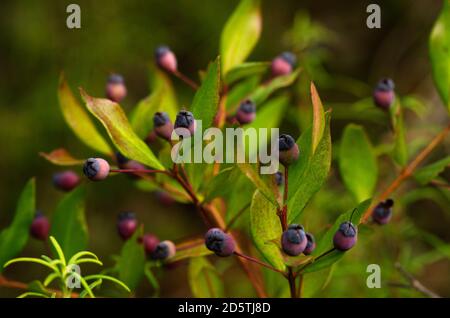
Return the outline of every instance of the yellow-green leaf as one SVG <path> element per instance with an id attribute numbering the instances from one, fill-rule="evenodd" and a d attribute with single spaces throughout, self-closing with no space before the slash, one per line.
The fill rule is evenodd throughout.
<path id="1" fill-rule="evenodd" d="M 188 278 L 192 293 L 194 297 L 201 298 L 219 298 L 224 297 L 224 287 L 220 276 L 216 268 L 204 257 L 195 257 L 190 260 L 188 271 Z"/>
<path id="2" fill-rule="evenodd" d="M 319 143 L 322 138 L 325 127 L 325 119 L 323 106 L 319 95 L 313 82 L 311 82 L 310 91 L 311 89 L 311 95 L 313 110 L 312 138 L 312 153 L 314 153 Z"/>
<path id="3" fill-rule="evenodd" d="M 107 99 L 95 98 L 88 95 L 84 90 L 80 89 L 83 98 L 87 107 L 91 112 L 95 116 L 100 120 L 106 129 L 111 139 L 123 155 L 129 158 L 140 162 L 150 167 L 157 169 L 164 170 L 164 168 L 144 141 L 139 138 L 133 130 L 125 114 L 120 105 Z"/>
<path id="4" fill-rule="evenodd" d="M 72 156 L 66 149 L 62 148 L 59 148 L 54 150 L 49 153 L 40 152 L 39 155 L 54 164 L 64 166 L 82 165 L 83 164 L 85 160 L 81 159 L 77 159 Z"/>
<path id="5" fill-rule="evenodd" d="M 103 154 L 112 154 L 112 149 L 98 131 L 88 114 L 73 94 L 63 75 L 61 75 L 59 83 L 58 94 L 60 108 L 66 121 L 69 126 L 81 141 L 91 148 Z"/>
<path id="6" fill-rule="evenodd" d="M 260 0 L 242 0 L 226 23 L 221 36 L 220 50 L 222 58 L 222 67 L 224 75 L 234 67 L 245 61 L 245 60 L 251 52 L 258 41 L 262 28 L 262 19 L 260 9 Z"/>

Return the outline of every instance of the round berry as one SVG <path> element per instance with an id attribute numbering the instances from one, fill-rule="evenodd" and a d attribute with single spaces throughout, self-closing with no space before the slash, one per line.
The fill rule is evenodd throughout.
<path id="1" fill-rule="evenodd" d="M 174 127 L 177 130 L 183 128 L 181 129 L 186 129 L 189 131 L 189 135 L 192 136 L 195 132 L 196 127 L 196 123 L 193 115 L 190 111 L 182 110 L 177 114 L 175 122 Z M 176 131 L 178 135 L 182 135 L 184 134 L 180 134 Z"/>
<path id="2" fill-rule="evenodd" d="M 167 113 L 163 112 L 156 112 L 153 118 L 154 127 L 154 131 L 156 135 L 162 138 L 167 140 L 171 140 L 171 136 L 173 131 L 173 125 Z"/>
<path id="3" fill-rule="evenodd" d="M 290 74 L 293 70 L 295 66 L 296 62 L 296 58 L 294 54 L 290 52 L 284 52 L 278 56 L 272 61 L 271 68 L 272 76 L 277 77 L 275 76 L 280 76 Z"/>
<path id="4" fill-rule="evenodd" d="M 156 197 L 161 204 L 165 206 L 171 206 L 175 201 L 173 197 L 168 193 L 165 191 L 156 191 L 155 196 L 156 194 Z"/>
<path id="5" fill-rule="evenodd" d="M 176 247 L 174 243 L 170 241 L 166 240 L 161 242 L 156 246 L 155 250 L 151 253 L 150 257 L 155 260 L 165 260 L 175 256 L 176 252 Z"/>
<path id="6" fill-rule="evenodd" d="M 44 241 L 48 238 L 50 228 L 50 224 L 48 218 L 41 213 L 41 212 L 37 211 L 30 227 L 30 235 L 36 239 Z"/>
<path id="7" fill-rule="evenodd" d="M 278 171 L 279 172 L 276 172 L 274 176 L 275 176 L 275 183 L 278 185 L 276 186 L 280 186 L 282 185 L 284 181 L 284 177 L 282 172 Z"/>
<path id="8" fill-rule="evenodd" d="M 128 240 L 134 233 L 136 230 L 138 226 L 138 222 L 136 218 L 134 213 L 130 212 L 121 212 L 118 216 L 117 224 L 117 228 L 119 236 L 124 240 Z"/>
<path id="9" fill-rule="evenodd" d="M 208 249 L 214 252 L 217 256 L 224 257 L 230 256 L 234 253 L 235 249 L 235 243 L 233 237 L 225 232 L 218 228 L 210 228 L 205 235 L 205 244 Z"/>
<path id="10" fill-rule="evenodd" d="M 110 170 L 110 166 L 108 162 L 105 160 L 101 158 L 90 158 L 85 161 L 83 168 L 83 173 L 84 173 L 86 177 L 93 181 L 99 181 L 105 179 L 108 175 Z"/>
<path id="11" fill-rule="evenodd" d="M 313 235 L 310 233 L 305 233 L 307 239 L 307 243 L 305 248 L 303 252 L 303 254 L 308 255 L 310 255 L 314 250 L 316 246 L 315 240 Z"/>
<path id="12" fill-rule="evenodd" d="M 388 78 L 386 78 L 379 81 L 376 86 L 373 93 L 373 98 L 375 105 L 384 110 L 388 110 L 392 105 L 394 102 L 395 98 L 395 94 L 394 90 L 395 86 L 393 81 Z"/>
<path id="13" fill-rule="evenodd" d="M 281 134 L 283 135 L 280 135 L 278 140 L 279 150 L 279 160 L 284 166 L 288 166 L 297 160 L 299 156 L 299 148 L 292 136 L 285 134 Z"/>
<path id="14" fill-rule="evenodd" d="M 159 46 L 155 51 L 155 59 L 158 66 L 162 69 L 172 73 L 177 71 L 177 60 L 175 54 L 171 51 L 169 47 L 165 46 Z"/>
<path id="15" fill-rule="evenodd" d="M 121 102 L 126 96 L 127 94 L 127 89 L 126 87 L 122 76 L 117 74 L 113 74 L 109 76 L 106 86 L 106 97 L 111 100 L 117 103 Z"/>
<path id="16" fill-rule="evenodd" d="M 158 238 L 154 235 L 150 234 L 145 234 L 142 239 L 142 240 L 146 254 L 149 255 L 150 255 L 155 252 L 155 251 L 157 247 L 160 242 Z"/>
<path id="17" fill-rule="evenodd" d="M 391 199 L 387 199 L 387 200 L 380 202 L 374 209 L 372 213 L 372 220 L 380 225 L 384 225 L 387 224 L 390 220 L 392 216 L 392 208 L 395 202 Z"/>
<path id="18" fill-rule="evenodd" d="M 343 251 L 349 250 L 351 248 L 356 244 L 357 240 L 357 228 L 349 221 L 347 221 L 342 223 L 339 227 L 339 228 L 335 234 L 333 240 L 334 247 L 338 250 Z"/>
<path id="19" fill-rule="evenodd" d="M 287 230 L 283 232 L 281 239 L 281 244 L 283 251 L 287 254 L 291 256 L 296 256 L 301 254 L 305 250 L 307 243 L 307 239 L 304 230 L 302 226 L 297 224 L 291 224 Z"/>
<path id="20" fill-rule="evenodd" d="M 256 115 L 256 105 L 250 100 L 246 100 L 241 103 L 237 112 L 236 113 L 236 118 L 237 120 L 241 125 L 250 123 L 255 119 Z"/>
<path id="21" fill-rule="evenodd" d="M 77 187 L 80 182 L 80 178 L 79 177 L 74 171 L 68 170 L 69 171 L 65 171 L 57 173 L 53 175 L 53 183 L 56 188 L 60 190 L 65 191 L 67 192 L 72 190 L 76 187 Z"/>

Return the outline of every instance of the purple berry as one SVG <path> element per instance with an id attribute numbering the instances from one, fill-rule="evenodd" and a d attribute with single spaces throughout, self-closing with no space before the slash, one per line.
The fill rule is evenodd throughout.
<path id="1" fill-rule="evenodd" d="M 246 100 L 241 103 L 237 112 L 236 113 L 236 118 L 237 120 L 241 125 L 250 123 L 255 119 L 256 115 L 256 105 L 250 100 Z"/>
<path id="2" fill-rule="evenodd" d="M 138 226 L 138 223 L 134 213 L 130 212 L 121 212 L 118 217 L 117 226 L 118 233 L 123 240 L 127 240 L 133 235 L 136 230 Z"/>
<path id="3" fill-rule="evenodd" d="M 177 60 L 175 54 L 166 46 L 159 46 L 155 51 L 155 59 L 158 66 L 162 69 L 172 73 L 177 71 Z"/>
<path id="4" fill-rule="evenodd" d="M 150 234 L 145 234 L 142 239 L 142 240 L 146 254 L 149 255 L 150 255 L 155 252 L 155 251 L 157 247 L 160 242 L 158 238 L 154 235 Z"/>
<path id="5" fill-rule="evenodd" d="M 289 52 L 284 52 L 278 56 L 272 61 L 271 68 L 272 76 L 277 77 L 275 76 L 280 76 L 290 74 L 293 70 L 295 66 L 296 62 L 296 58 L 295 55 Z"/>
<path id="6" fill-rule="evenodd" d="M 117 74 L 113 74 L 109 76 L 106 86 L 106 97 L 111 100 L 117 103 L 121 102 L 126 96 L 127 94 L 127 89 L 126 87 L 122 76 Z"/>
<path id="7" fill-rule="evenodd" d="M 181 110 L 177 115 L 175 122 L 174 127 L 176 130 L 181 128 L 186 129 L 189 131 L 189 135 L 193 135 L 195 131 L 196 127 L 196 123 L 193 114 L 190 112 L 185 110 Z M 180 134 L 176 131 L 179 136 Z"/>
<path id="8" fill-rule="evenodd" d="M 80 182 L 80 178 L 79 177 L 74 171 L 68 170 L 69 171 L 65 171 L 57 173 L 53 175 L 53 183 L 56 188 L 60 190 L 65 191 L 67 192 L 72 190 L 76 187 L 77 187 Z"/>
<path id="9" fill-rule="evenodd" d="M 171 140 L 171 136 L 173 131 L 173 125 L 167 113 L 163 112 L 156 112 L 153 118 L 154 127 L 154 131 L 156 135 L 162 138 L 167 140 Z"/>
<path id="10" fill-rule="evenodd" d="M 357 240 L 357 228 L 349 221 L 347 221 L 342 223 L 339 227 L 339 228 L 335 234 L 333 240 L 334 247 L 338 250 L 343 251 L 349 250 L 351 248 L 356 244 Z"/>
<path id="11" fill-rule="evenodd" d="M 156 194 L 156 197 L 162 205 L 167 206 L 171 206 L 175 201 L 173 197 L 168 193 L 165 191 L 156 191 L 155 196 Z"/>
<path id="12" fill-rule="evenodd" d="M 176 252 L 176 247 L 174 243 L 170 241 L 166 240 L 161 242 L 156 246 L 155 250 L 151 253 L 150 257 L 155 260 L 165 260 L 175 256 Z"/>
<path id="13" fill-rule="evenodd" d="M 379 81 L 376 86 L 373 93 L 373 99 L 375 104 L 379 107 L 384 110 L 388 110 L 391 106 L 393 103 L 395 99 L 395 94 L 394 90 L 395 86 L 393 81 L 388 78 L 386 78 Z"/>
<path id="14" fill-rule="evenodd" d="M 105 160 L 101 158 L 90 158 L 85 161 L 83 168 L 83 173 L 84 173 L 86 177 L 93 181 L 99 181 L 105 179 L 108 175 L 110 170 L 110 166 L 108 162 Z"/>
<path id="15" fill-rule="evenodd" d="M 307 243 L 305 248 L 303 252 L 305 256 L 306 255 L 310 255 L 314 250 L 316 246 L 315 240 L 313 235 L 310 233 L 305 233 L 307 239 Z"/>
<path id="16" fill-rule="evenodd" d="M 275 181 L 277 185 L 277 186 L 281 186 L 282 185 L 284 181 L 284 177 L 282 172 L 278 171 L 279 172 L 276 172 L 274 176 L 275 176 Z"/>
<path id="17" fill-rule="evenodd" d="M 230 256 L 234 253 L 235 249 L 235 243 L 233 237 L 225 232 L 218 228 L 210 228 L 205 235 L 205 244 L 208 249 L 214 252 L 217 256 L 224 257 Z"/>
<path id="18" fill-rule="evenodd" d="M 281 135 L 280 135 L 278 140 L 279 148 L 279 160 L 284 166 L 288 166 L 297 160 L 299 156 L 299 150 L 298 146 L 295 141 L 290 135 L 283 134 Z"/>
<path id="19" fill-rule="evenodd" d="M 37 211 L 30 227 L 30 235 L 36 239 L 44 241 L 48 238 L 50 228 L 50 224 L 48 218 L 41 213 L 41 212 Z"/>
<path id="20" fill-rule="evenodd" d="M 374 209 L 372 213 L 372 217 L 373 221 L 374 221 L 380 225 L 384 225 L 388 223 L 390 220 L 392 216 L 392 208 L 395 202 L 391 199 L 387 199 L 387 200 L 380 202 Z"/>
<path id="21" fill-rule="evenodd" d="M 291 256 L 296 256 L 301 254 L 305 249 L 307 245 L 307 239 L 304 230 L 302 226 L 297 224 L 291 224 L 286 231 L 282 232 L 281 244 L 283 251 L 287 254 Z"/>

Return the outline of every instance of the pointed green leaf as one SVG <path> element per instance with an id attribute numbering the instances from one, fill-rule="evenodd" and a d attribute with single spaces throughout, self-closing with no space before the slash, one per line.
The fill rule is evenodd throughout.
<path id="1" fill-rule="evenodd" d="M 424 185 L 428 183 L 438 176 L 438 175 L 444 171 L 446 167 L 450 167 L 450 156 L 447 157 L 442 159 L 417 170 L 414 174 L 415 179 L 421 184 Z"/>
<path id="2" fill-rule="evenodd" d="M 88 114 L 75 97 L 67 83 L 63 75 L 61 75 L 59 83 L 58 94 L 59 102 L 61 110 L 66 121 L 69 126 L 81 141 L 91 148 L 103 154 L 111 154 L 112 150 L 111 148 L 98 131 Z"/>
<path id="3" fill-rule="evenodd" d="M 371 197 L 376 185 L 378 174 L 378 168 L 375 154 L 369 139 L 362 126 L 352 124 L 348 124 L 344 131 L 340 148 L 339 159 L 339 169 L 345 185 L 357 201 L 361 201 Z"/>
<path id="4" fill-rule="evenodd" d="M 33 178 L 28 181 L 19 198 L 15 214 L 11 225 L 0 233 L 0 274 L 3 270 L 3 267 L 5 263 L 20 253 L 27 243 L 29 236 L 29 229 L 34 218 L 36 209 L 35 206 L 35 179 Z"/>
<path id="5" fill-rule="evenodd" d="M 132 113 L 130 122 L 133 129 L 136 134 L 142 139 L 143 139 L 149 134 L 153 127 L 153 118 L 154 114 L 158 111 L 164 111 L 160 107 L 163 96 L 163 91 L 156 91 L 140 101 Z"/>
<path id="6" fill-rule="evenodd" d="M 85 216 L 85 202 L 86 190 L 84 186 L 80 186 L 64 196 L 58 205 L 52 219 L 51 234 L 60 246 L 66 258 L 68 259 L 75 254 L 86 249 L 88 244 L 88 231 Z"/>
<path id="7" fill-rule="evenodd" d="M 214 62 L 210 63 L 209 67 L 205 77 L 201 85 L 197 91 L 194 97 L 192 104 L 192 112 L 196 120 L 202 120 L 203 129 L 209 128 L 212 124 L 215 116 L 218 110 L 219 97 L 220 87 L 220 58 L 218 57 Z"/>
<path id="8" fill-rule="evenodd" d="M 119 104 L 107 99 L 95 98 L 88 95 L 84 90 L 80 89 L 83 98 L 87 107 L 91 112 L 95 116 L 102 122 L 112 140 L 123 155 L 129 158 L 140 162 L 150 167 L 157 169 L 164 170 L 164 168 L 143 140 L 142 140 L 136 135 L 131 127 L 125 114 Z"/>
<path id="9" fill-rule="evenodd" d="M 138 242 L 138 238 L 143 235 L 143 229 L 139 228 L 135 233 L 123 246 L 121 252 L 120 257 L 117 264 L 118 272 L 118 278 L 129 287 L 130 290 L 135 290 L 138 286 L 144 276 L 145 256 L 145 252 L 143 246 Z"/>
<path id="10" fill-rule="evenodd" d="M 247 62 L 238 65 L 230 70 L 225 77 L 224 81 L 228 86 L 234 82 L 246 77 L 263 74 L 268 70 L 270 66 L 270 62 Z"/>
<path id="11" fill-rule="evenodd" d="M 450 4 L 448 0 L 443 0 L 443 7 L 439 16 L 435 23 L 429 38 L 429 48 L 433 77 L 434 81 L 436 85 L 445 107 L 450 110 L 449 98 L 450 82 Z"/>
<path id="12" fill-rule="evenodd" d="M 224 287 L 220 276 L 216 268 L 204 257 L 198 257 L 194 258 L 191 258 L 189 263 L 188 274 L 189 285 L 190 285 L 193 296 L 199 298 L 219 298 L 224 297 Z"/>
<path id="13" fill-rule="evenodd" d="M 277 210 L 273 204 L 272 204 L 257 190 L 254 194 L 250 209 L 250 224 L 252 237 L 256 247 L 271 265 L 280 270 L 284 270 L 285 266 L 280 248 L 272 241 L 281 239 L 282 230 L 279 218 L 277 215 Z"/>
<path id="14" fill-rule="evenodd" d="M 66 166 L 81 165 L 86 161 L 82 159 L 77 159 L 72 156 L 66 149 L 62 148 L 58 148 L 49 153 L 40 152 L 39 155 L 56 165 Z"/>
<path id="15" fill-rule="evenodd" d="M 262 19 L 260 9 L 260 0 L 242 0 L 226 23 L 221 36 L 220 49 L 222 60 L 222 64 L 223 74 L 225 74 L 234 67 L 245 61 L 245 60 L 251 52 L 259 39 L 262 28 Z"/>
<path id="16" fill-rule="evenodd" d="M 322 138 L 325 127 L 325 119 L 323 106 L 319 95 L 313 82 L 311 82 L 310 91 L 311 89 L 311 95 L 313 110 L 312 138 L 312 153 L 314 153 L 318 145 Z"/>

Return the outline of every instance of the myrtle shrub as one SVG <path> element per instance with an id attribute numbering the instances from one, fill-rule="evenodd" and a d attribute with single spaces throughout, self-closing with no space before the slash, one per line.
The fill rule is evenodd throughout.
<path id="1" fill-rule="evenodd" d="M 282 52 L 270 62 L 246 61 L 261 35 L 262 17 L 259 0 L 242 0 L 223 27 L 219 53 L 200 74 L 199 83 L 182 73 L 183 63 L 169 47 L 164 45 L 155 49 L 154 65 L 151 69 L 151 92 L 127 115 L 119 104 L 130 89 L 121 75 L 113 74 L 107 80 L 105 98 L 92 97 L 87 86 L 74 91 L 61 73 L 58 91 L 60 109 L 70 129 L 92 152 L 91 158 L 78 159 L 63 147 L 40 155 L 55 165 L 78 167 L 54 175 L 54 186 L 66 193 L 50 219 L 41 213 L 36 213 L 35 180 L 31 179 L 22 191 L 13 221 L 0 235 L 0 271 L 14 263 L 23 261 L 36 262 L 52 272 L 43 280 L 24 285 L 21 296 L 58 297 L 93 297 L 106 280 L 118 286 L 115 295 L 131 296 L 144 280 L 152 286 L 155 296 L 159 296 L 158 270 L 165 270 L 173 264 L 188 263 L 188 277 L 193 297 L 219 297 L 240 295 L 224 287 L 224 258 L 236 258 L 232 265 L 241 267 L 257 297 L 286 297 L 321 296 L 324 289 L 335 278 L 333 274 L 341 259 L 353 253 L 353 260 L 363 265 L 360 286 L 366 283 L 365 266 L 372 263 L 365 250 L 389 240 L 403 252 L 383 258 L 382 265 L 386 277 L 396 277 L 397 270 L 406 277 L 408 286 L 426 296 L 437 296 L 415 281 L 403 267 L 416 268 L 444 254 L 448 256 L 448 246 L 433 235 L 417 229 L 402 211 L 402 204 L 414 201 L 419 192 L 432 187 L 448 191 L 448 182 L 439 175 L 450 165 L 450 156 L 425 163 L 431 152 L 446 139 L 450 126 L 446 127 L 419 150 L 413 149 L 406 139 L 405 111 L 420 114 L 422 104 L 413 96 L 402 96 L 396 93 L 393 80 L 385 78 L 376 83 L 371 96 L 362 96 L 349 107 L 321 100 L 318 90 L 326 71 L 314 70 L 320 63 L 314 55 L 316 45 L 326 41 L 328 34 L 323 28 L 309 22 L 304 13 L 298 15 L 293 29 L 315 35 L 302 42 L 293 35 L 284 40 L 293 52 Z M 169 237 L 160 238 L 148 232 L 131 211 L 118 215 L 117 230 L 124 242 L 113 266 L 98 274 L 84 276 L 66 268 L 83 263 L 103 264 L 94 253 L 88 251 L 88 233 L 85 214 L 86 182 L 99 182 L 119 174 L 129 174 L 138 191 L 157 192 L 163 202 L 177 202 L 193 206 L 205 225 L 205 231 L 194 238 L 182 241 Z M 277 128 L 286 122 L 302 133 L 297 135 L 283 131 L 276 141 L 279 147 L 280 171 L 269 175 L 260 173 L 261 162 L 174 163 L 171 157 L 174 129 L 184 128 L 183 142 L 203 133 L 196 124 L 201 121 L 203 130 L 214 126 L 222 131 L 228 128 Z M 450 7 L 446 2 L 430 36 L 430 56 L 436 86 L 448 110 L 448 90 L 450 78 Z M 27 243 L 29 235 L 50 244 L 46 250 L 55 258 L 17 258 Z M 363 125 L 351 122 L 362 117 L 383 122 L 390 137 L 374 145 Z M 421 263 L 405 263 L 412 252 L 407 240 L 421 237 L 432 246 L 420 256 Z M 193 89 L 193 97 L 189 106 L 180 106 L 171 80 L 182 81 Z M 339 140 L 331 140 L 331 127 L 334 117 L 349 120 Z M 396 192 L 404 183 L 408 184 L 409 196 L 399 199 Z M 0 285 L 14 287 L 16 283 L 0 275 Z M 111 140 L 105 139 L 94 121 L 98 119 Z M 67 279 L 81 282 L 81 288 L 67 284 Z M 247 155 L 258 150 L 248 146 Z M 342 286 L 339 295 L 344 296 L 346 286 Z M 336 190 L 331 189 L 337 183 L 344 185 Z M 203 147 L 209 143 L 200 138 Z M 384 295 L 392 295 L 387 287 Z"/>

